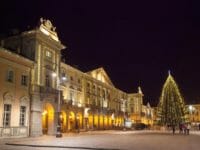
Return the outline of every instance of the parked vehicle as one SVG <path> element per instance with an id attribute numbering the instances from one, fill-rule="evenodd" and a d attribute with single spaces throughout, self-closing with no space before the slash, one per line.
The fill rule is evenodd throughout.
<path id="1" fill-rule="evenodd" d="M 143 123 L 135 123 L 132 125 L 133 129 L 138 130 L 142 130 L 146 128 L 148 128 L 146 127 L 148 126 Z"/>

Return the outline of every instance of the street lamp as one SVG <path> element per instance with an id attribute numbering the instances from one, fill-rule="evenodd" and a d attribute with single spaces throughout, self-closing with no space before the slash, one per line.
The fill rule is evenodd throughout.
<path id="1" fill-rule="evenodd" d="M 60 107 L 61 103 L 60 94 L 60 82 L 61 84 L 59 76 L 54 72 L 53 74 L 52 72 L 52 76 L 53 78 L 57 77 L 56 80 L 57 78 L 56 83 L 57 81 L 58 96 L 58 101 L 57 112 L 58 110 L 57 115 L 57 120 L 58 118 L 56 129 L 56 136 L 57 138 L 62 137 L 61 128 L 61 120 L 60 115 L 61 117 L 61 113 L 60 110 L 61 112 Z M 64 75 L 61 79 L 61 80 L 65 81 L 66 79 L 66 78 Z"/>
<path id="2" fill-rule="evenodd" d="M 113 112 L 111 116 L 112 130 L 114 126 L 114 121 L 115 117 Z"/>
<path id="3" fill-rule="evenodd" d="M 193 113 L 195 109 L 192 105 L 189 105 L 190 118 L 191 122 L 194 121 Z M 192 120 L 192 118 L 193 118 L 193 119 Z"/>
<path id="4" fill-rule="evenodd" d="M 79 133 L 79 122 L 80 124 L 79 115 L 77 113 L 75 117 L 77 118 L 75 118 L 76 120 L 75 121 L 77 122 L 75 122 L 77 133 Z"/>

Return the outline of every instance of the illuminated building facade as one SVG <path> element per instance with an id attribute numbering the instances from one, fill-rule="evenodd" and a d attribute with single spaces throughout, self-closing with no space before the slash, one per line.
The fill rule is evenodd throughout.
<path id="1" fill-rule="evenodd" d="M 141 122 L 149 126 L 152 126 L 154 123 L 154 121 L 153 121 L 155 117 L 154 115 L 154 111 L 156 111 L 151 107 L 149 103 L 146 104 L 148 105 L 142 105 L 142 121 Z"/>
<path id="2" fill-rule="evenodd" d="M 81 130 L 88 130 L 107 129 L 120 128 L 124 126 L 125 121 L 130 119 L 134 122 L 142 122 L 142 116 L 143 95 L 141 89 L 138 87 L 138 93 L 129 94 L 118 89 L 114 86 L 109 77 L 103 68 L 99 68 L 85 73 L 73 67 L 61 62 L 61 50 L 65 48 L 65 47 L 60 41 L 55 30 L 55 28 L 50 21 L 41 18 L 39 26 L 35 29 L 17 34 L 1 40 L 0 51 L 0 65 L 1 69 L 0 78 L 0 137 L 17 136 L 39 136 L 45 134 L 55 134 L 58 121 L 60 121 L 62 132 Z"/>
<path id="3" fill-rule="evenodd" d="M 28 59 L 25 58 L 6 50 L 1 47 L 0 48 L 0 84 L 0 137 L 5 136 L 28 136 L 28 133 L 30 125 L 29 123 L 30 121 L 30 94 L 29 96 L 30 90 L 30 83 L 31 71 L 33 68 L 33 62 Z"/>
<path id="4" fill-rule="evenodd" d="M 62 129 L 65 131 L 76 130 L 76 124 L 78 124 L 78 128 L 85 130 L 93 129 L 91 130 L 100 129 L 108 129 L 119 128 L 124 126 L 125 121 L 129 119 L 137 113 L 138 118 L 135 118 L 132 119 L 133 123 L 137 119 L 137 122 L 141 122 L 141 111 L 143 95 L 140 88 L 139 89 L 138 93 L 128 94 L 116 88 L 111 81 L 104 69 L 100 68 L 84 73 L 79 70 L 61 62 L 61 72 L 62 76 L 66 76 L 68 78 L 60 84 L 63 92 L 62 109 L 62 116 L 63 120 Z"/>
<path id="5" fill-rule="evenodd" d="M 193 128 L 196 129 L 200 130 L 200 104 L 195 104 L 191 105 L 186 105 L 187 109 L 187 114 L 186 118 L 188 119 L 188 122 L 190 122 Z"/>

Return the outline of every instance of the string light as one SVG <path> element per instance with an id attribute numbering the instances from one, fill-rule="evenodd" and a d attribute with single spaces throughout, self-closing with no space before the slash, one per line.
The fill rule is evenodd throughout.
<path id="1" fill-rule="evenodd" d="M 168 77 L 165 83 L 164 84 L 161 95 L 159 104 L 158 105 L 158 119 L 160 124 L 165 125 L 177 124 L 181 123 L 185 121 L 185 116 L 186 112 L 185 103 L 183 98 L 181 95 L 177 85 L 171 74 L 169 73 Z"/>

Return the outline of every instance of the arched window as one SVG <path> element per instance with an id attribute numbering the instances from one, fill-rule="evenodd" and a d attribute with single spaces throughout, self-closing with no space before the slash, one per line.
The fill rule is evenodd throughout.
<path id="1" fill-rule="evenodd" d="M 93 90 L 93 94 L 97 95 L 96 94 L 96 87 L 97 86 L 93 85 L 93 89 L 91 90 Z"/>
<path id="2" fill-rule="evenodd" d="M 103 99 L 105 100 L 106 96 L 106 91 L 104 89 L 102 92 Z"/>
<path id="3" fill-rule="evenodd" d="M 19 124 L 21 126 L 26 126 L 27 111 L 29 104 L 29 98 L 25 96 L 21 98 L 20 101 L 20 109 Z"/>
<path id="4" fill-rule="evenodd" d="M 97 91 L 97 95 L 100 96 L 101 95 L 100 92 L 100 88 L 98 86 Z"/>
<path id="5" fill-rule="evenodd" d="M 87 90 L 86 88 L 87 93 L 90 93 L 90 83 L 88 81 L 87 86 Z"/>
<path id="6" fill-rule="evenodd" d="M 7 73 L 6 79 L 8 82 L 12 82 L 13 84 L 14 80 L 14 71 L 12 70 L 8 70 Z"/>
<path id="7" fill-rule="evenodd" d="M 3 127 L 9 127 L 11 122 L 11 112 L 12 106 L 13 98 L 12 94 L 11 94 L 7 92 L 8 93 L 5 93 L 3 97 L 4 102 L 4 106 L 3 121 Z"/>

